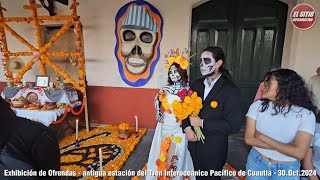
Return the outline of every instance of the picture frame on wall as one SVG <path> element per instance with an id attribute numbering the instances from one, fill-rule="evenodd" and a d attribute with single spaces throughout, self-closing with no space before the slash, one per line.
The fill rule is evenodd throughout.
<path id="1" fill-rule="evenodd" d="M 36 78 L 36 87 L 48 87 L 49 85 L 50 76 L 41 75 L 37 75 Z"/>

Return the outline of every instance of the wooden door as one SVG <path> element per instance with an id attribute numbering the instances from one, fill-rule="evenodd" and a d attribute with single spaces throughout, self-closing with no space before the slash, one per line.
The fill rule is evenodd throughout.
<path id="1" fill-rule="evenodd" d="M 226 68 L 231 71 L 235 83 L 241 90 L 242 95 L 241 102 L 243 113 L 247 112 L 248 108 L 253 101 L 257 89 L 265 74 L 271 67 L 280 66 L 281 62 L 285 31 L 286 17 L 288 8 L 286 4 L 275 0 L 216 0 L 212 0 L 201 5 L 193 9 L 192 18 L 192 28 L 191 53 L 198 53 L 191 59 L 190 78 L 191 82 L 201 76 L 199 65 L 201 60 L 200 57 L 202 50 L 208 46 L 218 46 L 222 47 L 226 54 Z"/>

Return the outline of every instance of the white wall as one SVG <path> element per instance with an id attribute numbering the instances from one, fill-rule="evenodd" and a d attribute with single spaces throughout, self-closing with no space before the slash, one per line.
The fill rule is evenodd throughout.
<path id="1" fill-rule="evenodd" d="M 89 85 L 100 86 L 131 87 L 123 82 L 118 71 L 117 61 L 114 55 L 114 49 L 116 41 L 114 33 L 115 24 L 114 21 L 116 13 L 122 6 L 131 1 L 127 0 L 79 0 L 78 13 L 80 16 L 84 29 L 84 43 L 86 63 L 87 78 Z M 152 77 L 146 85 L 142 86 L 142 88 L 161 88 L 166 82 L 167 72 L 165 68 L 165 63 L 164 54 L 168 52 L 171 49 L 179 48 L 182 49 L 187 48 L 189 44 L 191 13 L 192 0 L 149 0 L 160 12 L 164 21 L 163 36 L 160 47 L 161 55 Z M 17 0 L 13 1 L 1 0 L 3 6 L 9 9 L 5 16 L 17 16 L 28 15 L 28 12 L 17 8 L 28 2 L 27 0 Z M 29 40 L 35 43 L 35 41 L 32 30 L 33 25 L 29 25 L 28 30 L 20 26 L 17 31 L 24 35 Z M 34 79 L 34 75 L 37 74 L 36 68 L 31 71 L 35 72 L 26 74 L 26 80 Z M 59 5 L 58 10 L 59 13 L 64 12 L 69 9 Z M 12 50 L 20 49 L 20 45 L 9 46 Z M 48 13 L 42 9 L 41 14 L 46 14 Z M 4 77 L 1 75 L 0 80 L 4 82 Z M 11 39 L 7 40 L 11 42 L 10 45 L 13 44 Z"/>
<path id="2" fill-rule="evenodd" d="M 87 78 L 89 85 L 100 86 L 125 87 L 130 87 L 123 82 L 118 71 L 118 67 L 116 59 L 114 55 L 115 38 L 114 31 L 115 26 L 114 21 L 116 13 L 122 6 L 131 0 L 79 0 L 78 12 L 84 27 L 84 40 Z M 183 49 L 189 46 L 191 19 L 192 7 L 195 7 L 208 0 L 147 0 L 158 9 L 162 16 L 164 21 L 163 36 L 160 47 L 161 53 L 161 57 L 156 66 L 152 77 L 146 85 L 141 88 L 160 88 L 166 83 L 167 71 L 165 68 L 165 60 L 163 55 L 173 48 L 178 48 Z M 293 27 L 288 16 L 282 66 L 286 68 L 291 68 L 295 70 L 306 79 L 309 79 L 314 73 L 317 66 L 320 66 L 319 62 L 320 23 L 319 24 L 320 6 L 320 0 L 298 0 L 298 3 L 303 2 L 307 3 L 313 6 L 317 13 L 318 22 L 312 29 L 304 31 L 299 30 Z M 5 12 L 5 16 L 19 16 L 28 15 L 31 13 L 22 9 L 22 5 L 27 4 L 29 0 L 0 0 L 3 7 L 7 8 L 8 12 Z M 11 26 L 19 33 L 29 41 L 35 44 L 35 37 L 32 24 L 25 26 Z M 23 50 L 23 45 L 8 37 L 10 51 L 18 51 Z M 38 65 L 33 67 L 32 71 L 26 73 L 25 80 L 34 80 L 35 75 L 39 73 Z M 281 0 L 289 5 L 289 15 L 297 0 Z M 57 7 L 58 12 L 69 12 L 69 9 L 59 4 Z M 38 14 L 47 14 L 43 7 Z M 5 81 L 5 77 L 0 74 L 0 81 Z"/>
<path id="3" fill-rule="evenodd" d="M 293 27 L 293 32 L 290 57 L 290 63 L 289 68 L 293 69 L 298 73 L 307 81 L 311 78 L 310 77 L 316 74 L 316 70 L 320 65 L 320 0 L 298 0 L 297 4 L 298 3 L 306 3 L 310 5 L 315 9 L 317 17 L 317 21 L 315 25 L 311 29 L 307 30 L 300 30 Z"/>

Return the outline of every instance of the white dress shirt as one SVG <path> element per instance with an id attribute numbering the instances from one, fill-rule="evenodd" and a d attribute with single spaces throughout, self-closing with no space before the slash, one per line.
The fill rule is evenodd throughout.
<path id="1" fill-rule="evenodd" d="M 205 86 L 204 90 L 204 94 L 203 101 L 204 101 L 214 86 L 221 76 L 223 74 L 220 74 L 216 79 L 212 81 L 210 85 L 209 84 L 207 80 L 207 77 L 203 82 Z M 202 119 L 201 128 L 203 128 L 203 123 L 204 119 Z M 188 128 L 192 128 L 189 126 L 184 129 L 184 130 Z"/>
<path id="2" fill-rule="evenodd" d="M 221 76 L 221 73 L 216 79 L 212 81 L 210 85 L 209 84 L 207 78 L 205 79 L 203 83 L 204 83 L 205 86 L 204 91 L 204 99 L 202 100 L 205 100 L 208 95 L 209 94 L 211 90 L 214 86 L 218 80 Z"/>

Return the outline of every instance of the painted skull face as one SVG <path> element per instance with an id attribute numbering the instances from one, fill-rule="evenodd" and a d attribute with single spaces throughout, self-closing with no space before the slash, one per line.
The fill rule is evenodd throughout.
<path id="1" fill-rule="evenodd" d="M 152 31 L 146 30 L 127 29 L 123 28 L 120 32 L 121 36 L 122 46 L 121 52 L 125 59 L 125 66 L 128 71 L 132 74 L 137 75 L 141 74 L 145 71 L 149 64 L 150 58 L 152 58 L 157 35 L 157 33 Z"/>
<path id="2" fill-rule="evenodd" d="M 172 82 L 178 82 L 182 78 L 177 69 L 176 66 L 172 65 L 169 70 L 169 76 Z"/>
<path id="3" fill-rule="evenodd" d="M 203 76 L 208 75 L 214 72 L 215 70 L 215 66 L 216 62 L 212 55 L 212 53 L 208 51 L 204 51 L 201 55 L 201 59 L 200 68 L 201 73 Z"/>
<path id="4" fill-rule="evenodd" d="M 134 0 L 121 7 L 115 17 L 116 26 L 115 28 L 116 44 L 114 53 L 117 60 L 120 75 L 123 81 L 128 85 L 137 87 L 145 85 L 150 79 L 155 69 L 155 67 L 160 57 L 160 43 L 162 38 L 163 24 L 163 20 L 161 14 L 156 8 L 146 1 Z"/>

